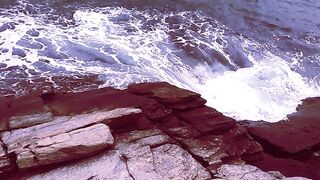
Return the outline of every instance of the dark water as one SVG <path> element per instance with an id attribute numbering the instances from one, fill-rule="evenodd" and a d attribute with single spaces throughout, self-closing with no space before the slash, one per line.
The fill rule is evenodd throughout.
<path id="1" fill-rule="evenodd" d="M 13 94 L 22 94 L 43 89 L 48 86 L 52 89 L 69 89 L 80 90 L 108 86 L 123 88 L 130 83 L 150 81 L 167 81 L 181 87 L 187 88 L 198 92 L 208 99 L 208 103 L 231 116 L 241 119 L 264 119 L 272 121 L 281 119 L 293 110 L 301 98 L 320 95 L 319 85 L 320 79 L 320 0 L 201 0 L 164 0 L 160 1 L 142 0 L 121 0 L 117 1 L 95 0 L 58 0 L 52 1 L 22 0 L 18 1 L 0 0 L 0 91 L 2 95 Z"/>

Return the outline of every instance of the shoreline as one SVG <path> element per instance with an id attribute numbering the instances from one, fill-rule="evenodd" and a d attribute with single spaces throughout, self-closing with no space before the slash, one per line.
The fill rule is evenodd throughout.
<path id="1" fill-rule="evenodd" d="M 223 169 L 231 171 L 226 164 L 238 171 L 237 166 L 251 168 L 251 175 L 255 175 L 253 169 L 244 164 L 254 165 L 264 171 L 279 171 L 287 177 L 298 176 L 316 179 L 320 179 L 320 145 L 320 112 L 316 112 L 320 107 L 320 97 L 308 98 L 297 108 L 297 112 L 288 116 L 289 120 L 274 123 L 264 122 L 244 121 L 238 122 L 205 105 L 206 101 L 199 94 L 179 88 L 164 82 L 144 83 L 129 86 L 126 90 L 120 90 L 108 87 L 76 93 L 65 93 L 61 92 L 44 94 L 36 93 L 32 95 L 19 97 L 1 97 L 0 109 L 1 121 L 0 125 L 2 150 L 0 158 L 0 171 L 2 175 L 15 179 L 14 174 L 18 172 L 18 178 L 54 177 L 60 171 L 72 172 L 72 168 L 91 158 L 104 154 L 106 158 L 116 158 L 124 157 L 124 165 L 128 168 L 123 168 L 120 174 L 139 179 L 139 175 L 144 174 L 151 178 L 162 176 L 170 177 L 181 176 L 187 178 L 196 177 L 201 174 L 201 179 L 212 178 L 223 176 Z M 180 156 L 186 157 L 187 164 L 176 159 L 170 158 L 171 149 Z M 141 152 L 156 160 L 156 164 L 147 164 Z M 167 168 L 171 166 L 167 161 L 172 163 L 184 173 L 172 172 Z M 157 170 L 150 174 L 146 173 L 150 167 Z M 143 166 L 140 170 L 133 168 L 134 161 L 136 166 Z M 188 163 L 197 168 L 188 169 Z M 272 173 L 263 172 L 274 178 Z M 33 169 L 30 175 L 29 169 Z"/>

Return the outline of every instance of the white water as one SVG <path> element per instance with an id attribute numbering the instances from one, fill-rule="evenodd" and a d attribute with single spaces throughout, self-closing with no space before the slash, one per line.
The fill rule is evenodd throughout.
<path id="1" fill-rule="evenodd" d="M 201 12 L 182 12 L 178 14 L 170 14 L 143 12 L 135 10 L 129 10 L 122 8 L 105 8 L 92 10 L 78 10 L 74 15 L 76 26 L 71 26 L 67 28 L 63 28 L 58 25 L 43 22 L 41 18 L 22 14 L 0 18 L 0 25 L 9 21 L 18 22 L 15 29 L 1 32 L 0 44 L 4 42 L 0 47 L 6 47 L 10 52 L 0 54 L 0 62 L 4 62 L 10 66 L 15 65 L 25 65 L 30 69 L 34 69 L 41 72 L 47 76 L 72 72 L 99 74 L 101 79 L 105 82 L 104 86 L 111 86 L 122 88 L 131 83 L 150 81 L 167 81 L 180 87 L 186 88 L 201 93 L 211 106 L 228 115 L 238 119 L 277 121 L 283 119 L 288 114 L 294 111 L 300 100 L 307 97 L 320 95 L 319 87 L 292 70 L 289 63 L 266 50 L 258 44 L 248 39 L 225 33 L 229 31 L 228 28 L 212 20 L 212 24 L 206 22 L 206 18 Z M 242 68 L 235 71 L 230 71 L 224 66 L 217 62 L 210 65 L 202 61 L 197 61 L 195 57 L 191 57 L 172 43 L 169 34 L 169 26 L 165 21 L 165 17 L 177 15 L 184 20 L 180 28 L 187 28 L 189 24 L 196 24 L 203 29 L 199 31 L 186 30 L 186 34 L 194 44 L 202 44 L 221 53 L 232 66 L 237 66 L 223 48 L 230 42 L 238 43 L 242 53 L 253 63 L 252 67 Z M 45 49 L 31 49 L 15 44 L 31 29 L 37 29 L 40 33 L 40 37 L 30 37 L 29 42 L 39 42 L 48 48 L 45 54 L 54 55 L 47 57 L 38 52 Z M 56 72 L 39 69 L 35 64 L 41 58 L 49 60 L 51 69 L 65 68 L 65 70 Z M 26 58 L 11 55 L 13 46 L 24 50 L 27 55 Z M 160 22 L 150 28 L 145 28 L 146 20 L 156 20 Z M 65 58 L 58 59 L 53 56 L 60 53 L 69 55 Z M 187 43 L 187 40 L 182 37 L 178 41 Z M 222 43 L 218 43 L 217 38 L 222 39 Z M 26 23 L 19 23 L 18 20 L 24 20 Z"/>
<path id="2" fill-rule="evenodd" d="M 319 87 L 307 84 L 300 75 L 292 71 L 287 63 L 280 59 L 270 56 L 270 60 L 261 61 L 250 68 L 244 68 L 234 72 L 229 71 L 216 75 L 212 75 L 204 84 L 199 86 L 200 92 L 206 99 L 209 99 L 208 105 L 215 107 L 228 115 L 237 118 L 235 119 L 260 120 L 266 120 L 270 122 L 275 122 L 284 118 L 288 114 L 295 112 L 295 109 L 300 99 L 319 95 Z"/>

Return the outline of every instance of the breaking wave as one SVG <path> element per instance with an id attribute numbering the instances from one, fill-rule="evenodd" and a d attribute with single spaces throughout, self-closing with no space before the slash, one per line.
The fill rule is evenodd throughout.
<path id="1" fill-rule="evenodd" d="M 208 101 L 209 105 L 228 115 L 240 120 L 246 119 L 276 121 L 283 119 L 288 114 L 294 111 L 300 100 L 307 97 L 320 95 L 320 91 L 317 80 L 304 77 L 295 70 L 299 65 L 299 56 L 289 54 L 286 59 L 277 55 L 264 46 L 255 41 L 240 34 L 235 33 L 224 25 L 200 11 L 163 12 L 156 10 L 149 10 L 127 9 L 123 7 L 106 7 L 102 8 L 78 8 L 70 17 L 49 15 L 39 13 L 23 12 L 13 12 L 3 9 L 0 20 L 0 80 L 1 88 L 15 88 L 18 94 L 21 88 L 13 79 L 28 79 L 32 85 L 34 77 L 40 77 L 69 76 L 83 74 L 95 74 L 104 82 L 103 86 L 112 86 L 118 88 L 125 88 L 129 83 L 164 81 L 201 93 Z M 315 61 L 319 61 L 319 57 L 315 57 Z"/>

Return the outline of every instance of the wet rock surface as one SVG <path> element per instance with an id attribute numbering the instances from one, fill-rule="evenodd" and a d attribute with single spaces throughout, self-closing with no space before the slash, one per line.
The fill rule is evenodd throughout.
<path id="1" fill-rule="evenodd" d="M 35 68 L 31 69 L 25 65 L 21 65 L 9 66 L 4 62 L 0 67 L 0 74 L 2 78 L 0 82 L 1 89 L 0 90 L 0 96 L 20 95 L 39 94 L 51 92 L 68 92 L 81 91 L 93 89 L 97 89 L 103 82 L 99 80 L 98 75 L 92 74 L 85 74 L 73 73 L 71 72 L 66 75 L 65 68 L 60 67 L 56 67 L 51 64 L 49 60 L 42 59 L 34 64 Z M 20 56 L 24 56 L 25 52 L 20 49 L 12 52 Z M 49 76 L 40 73 L 41 71 L 55 75 Z"/>
<path id="2" fill-rule="evenodd" d="M 279 171 L 286 176 L 301 176 L 308 172 L 314 177 L 319 177 L 316 172 L 306 171 L 304 162 L 275 157 L 258 143 L 259 139 L 253 139 L 245 128 L 233 119 L 225 116 L 216 110 L 205 105 L 205 100 L 201 98 L 199 94 L 178 88 L 167 83 L 147 83 L 132 85 L 125 90 L 120 90 L 112 88 L 105 88 L 77 93 L 61 92 L 40 93 L 22 97 L 2 97 L 0 102 L 1 126 L 0 172 L 2 177 L 14 179 L 65 179 L 192 179 L 210 179 L 215 178 L 232 179 L 232 172 L 243 179 L 265 177 L 275 178 L 274 174 L 264 172 L 255 167 L 243 165 L 247 162 L 255 164 L 263 170 L 268 172 L 273 161 L 281 164 L 271 171 Z M 308 101 L 308 107 L 299 107 L 304 111 L 308 111 L 314 107 L 313 101 Z M 292 168 L 301 170 L 292 175 L 288 169 Z M 244 123 L 251 133 L 253 126 Z M 316 151 L 313 156 L 317 155 Z"/>
<path id="3" fill-rule="evenodd" d="M 252 161 L 252 164 L 267 170 L 279 170 L 289 176 L 302 174 L 306 177 L 316 179 L 320 179 L 320 170 L 318 154 L 320 147 L 320 98 L 316 97 L 317 98 L 308 98 L 302 101 L 302 104 L 297 107 L 297 112 L 294 113 L 287 116 L 288 119 L 274 123 L 270 123 L 262 121 L 256 122 L 247 121 L 242 123 L 247 128 L 249 132 L 264 148 L 266 153 L 260 161 Z"/>

